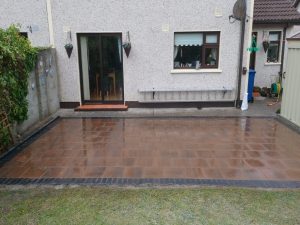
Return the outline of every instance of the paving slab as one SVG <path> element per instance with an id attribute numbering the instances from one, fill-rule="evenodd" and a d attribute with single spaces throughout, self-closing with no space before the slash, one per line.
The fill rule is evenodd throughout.
<path id="1" fill-rule="evenodd" d="M 253 186 L 256 181 L 269 181 L 300 182 L 300 134 L 292 130 L 274 118 L 243 118 L 61 118 L 45 132 L 25 145 L 23 149 L 6 162 L 2 161 L 0 169 L 0 178 L 5 184 L 5 179 L 35 179 L 38 184 L 48 181 L 56 183 L 61 179 L 92 179 L 86 181 L 92 183 L 97 181 L 93 179 L 109 179 L 110 183 L 126 182 L 120 179 L 129 179 L 129 182 L 135 183 L 137 179 L 142 179 L 141 183 L 157 181 L 167 182 L 163 179 L 173 179 L 179 183 L 187 184 L 183 179 L 189 179 L 196 183 L 200 180 L 213 180 L 212 184 L 224 184 L 228 181 L 251 181 L 248 185 Z M 12 184 L 18 180 L 10 180 Z"/>

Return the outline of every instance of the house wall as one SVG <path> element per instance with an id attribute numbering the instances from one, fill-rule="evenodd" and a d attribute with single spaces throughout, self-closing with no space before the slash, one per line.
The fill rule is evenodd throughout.
<path id="1" fill-rule="evenodd" d="M 266 32 L 273 31 L 281 31 L 283 37 L 283 26 L 260 26 L 254 25 L 253 30 L 253 32 L 257 32 L 257 42 L 258 46 L 260 49 L 256 54 L 256 59 L 255 68 L 256 72 L 255 81 L 255 86 L 264 87 L 271 87 L 271 84 L 275 82 L 278 78 L 278 75 L 280 71 L 281 59 L 281 49 L 280 52 L 280 59 L 278 63 L 267 63 L 267 55 L 264 51 L 262 44 L 263 40 L 263 34 L 265 30 Z M 282 47 L 282 43 L 281 41 L 281 45 Z"/>
<path id="2" fill-rule="evenodd" d="M 47 15 L 46 0 L 28 0 L 24 1 L 18 0 L 1 0 L 0 5 L 0 27 L 5 28 L 9 27 L 12 24 L 21 24 L 21 32 L 28 32 L 28 37 L 34 46 L 43 46 L 41 47 L 49 46 L 49 33 Z M 32 34 L 29 30 L 28 26 L 32 26 Z"/>
<path id="3" fill-rule="evenodd" d="M 199 1 L 195 0 L 114 0 L 110 1 L 100 0 L 85 0 L 82 8 L 83 0 L 51 0 L 54 35 L 54 47 L 56 47 L 60 88 L 60 102 L 81 102 L 77 38 L 77 33 L 122 32 L 124 42 L 126 32 L 129 30 L 132 44 L 132 50 L 128 59 L 124 54 L 123 64 L 124 68 L 124 91 L 126 101 L 138 101 L 141 97 L 139 90 L 152 88 L 161 89 L 169 88 L 182 90 L 191 89 L 234 89 L 225 100 L 236 100 L 237 78 L 240 37 L 240 22 L 229 23 L 228 16 L 232 14 L 232 9 L 236 0 Z M 198 71 L 197 73 L 171 73 L 173 66 L 173 54 L 174 32 L 181 32 L 185 31 L 221 31 L 220 58 L 219 70 L 213 70 L 209 72 Z M 2 0 L 0 10 L 0 27 L 7 27 L 13 23 L 21 23 L 21 32 L 28 32 L 29 38 L 34 46 L 50 46 L 46 0 L 28 0 L 24 1 L 12 0 Z M 65 31 L 71 29 L 74 48 L 71 58 L 67 57 L 64 47 L 67 35 Z M 243 75 L 242 82 L 242 94 L 247 80 Z M 31 26 L 34 30 L 31 34 L 26 26 Z M 208 99 L 199 95 L 200 101 Z M 250 27 L 247 23 L 246 33 Z M 246 59 L 243 66 L 247 66 Z M 248 5 L 253 0 L 248 0 Z M 247 36 L 245 39 L 247 44 Z"/>
<path id="4" fill-rule="evenodd" d="M 101 0 L 87 0 L 82 8 L 82 0 L 52 0 L 52 7 L 54 36 L 61 86 L 61 102 L 81 102 L 78 58 L 77 33 L 122 32 L 124 42 L 126 32 L 129 31 L 132 45 L 132 49 L 129 58 L 123 57 L 124 75 L 124 93 L 126 101 L 137 101 L 141 98 L 139 90 L 152 88 L 163 89 L 171 87 L 175 89 L 219 89 L 232 87 L 236 90 L 240 37 L 240 22 L 229 23 L 228 16 L 232 14 L 232 10 L 235 0 L 222 0 L 210 1 L 188 0 L 113 0 L 109 1 Z M 211 72 L 187 73 L 172 74 L 173 64 L 174 31 L 221 31 L 220 56 L 220 71 Z M 72 57 L 68 58 L 64 48 L 68 28 L 72 33 L 72 40 L 74 47 Z M 219 17 L 214 14 L 217 9 L 223 15 Z M 236 96 L 235 90 L 230 100 L 234 100 Z"/>
<path id="5" fill-rule="evenodd" d="M 278 80 L 280 70 L 282 53 L 282 49 L 280 49 L 280 59 L 278 63 L 266 63 L 266 54 L 263 49 L 262 43 L 263 39 L 263 32 L 265 31 L 269 32 L 270 31 L 281 31 L 282 33 L 281 44 L 281 48 L 283 43 L 283 35 L 284 25 L 254 25 L 253 32 L 258 32 L 258 38 L 257 42 L 260 49 L 256 54 L 256 62 L 255 67 L 256 73 L 255 82 L 255 86 L 264 87 L 271 87 L 272 83 Z M 286 31 L 286 39 L 300 32 L 300 26 L 294 26 L 289 26 Z M 285 46 L 284 59 L 283 72 L 287 71 L 286 70 L 287 54 L 287 43 L 285 39 L 286 44 Z M 283 87 L 285 82 L 283 78 Z"/>

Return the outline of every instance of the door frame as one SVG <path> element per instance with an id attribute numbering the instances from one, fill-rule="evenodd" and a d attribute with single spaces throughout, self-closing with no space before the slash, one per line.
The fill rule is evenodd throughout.
<path id="1" fill-rule="evenodd" d="M 76 33 L 77 35 L 78 58 L 79 66 L 80 89 L 81 93 L 81 100 L 82 104 L 88 105 L 89 104 L 124 104 L 125 99 L 124 98 L 124 74 L 123 55 L 123 51 L 122 47 L 123 43 L 122 41 L 123 39 L 122 32 L 102 32 L 104 33 L 99 32 L 99 33 L 94 32 L 92 33 Z M 98 35 L 105 36 L 118 35 L 121 39 L 121 58 L 122 62 L 121 62 L 122 82 L 122 100 L 106 101 L 108 100 L 86 100 L 84 99 L 83 80 L 82 61 L 81 56 L 81 47 L 80 38 L 83 37 L 95 37 L 100 36 Z"/>

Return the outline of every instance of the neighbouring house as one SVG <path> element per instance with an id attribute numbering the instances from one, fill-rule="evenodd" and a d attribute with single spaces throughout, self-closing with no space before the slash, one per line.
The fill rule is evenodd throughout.
<path id="1" fill-rule="evenodd" d="M 257 52 L 251 54 L 250 67 L 251 68 L 256 70 L 255 86 L 262 87 L 266 87 L 270 88 L 272 83 L 279 81 L 279 77 L 283 76 L 286 70 L 287 56 L 287 48 L 286 39 L 300 32 L 300 0 L 255 0 L 254 7 L 253 33 L 253 37 L 256 38 L 258 46 L 261 49 Z M 266 43 L 265 50 L 263 45 L 264 41 Z M 284 85 L 284 78 L 283 80 L 283 87 Z"/>
<path id="2" fill-rule="evenodd" d="M 232 15 L 236 0 L 126 0 L 28 0 L 24 1 L 12 0 L 1 0 L 0 13 L 0 27 L 6 27 L 13 23 L 21 24 L 21 31 L 26 33 L 34 46 L 53 46 L 56 50 L 56 54 L 59 77 L 59 83 L 60 107 L 65 108 L 74 108 L 84 104 L 105 103 L 116 104 L 125 103 L 132 107 L 145 107 L 150 103 L 183 106 L 194 106 L 210 105 L 233 106 L 242 99 L 248 76 L 242 75 L 242 68 L 246 71 L 249 59 L 246 49 L 252 39 L 248 37 L 252 28 L 253 0 L 247 1 L 247 18 L 244 29 L 241 29 L 242 22 L 228 16 Z M 241 40 L 246 41 L 242 47 Z"/>

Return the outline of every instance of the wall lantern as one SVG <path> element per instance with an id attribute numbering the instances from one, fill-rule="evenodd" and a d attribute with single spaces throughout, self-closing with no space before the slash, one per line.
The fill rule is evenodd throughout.
<path id="1" fill-rule="evenodd" d="M 263 33 L 263 43 L 262 43 L 265 53 L 266 53 L 269 47 L 269 38 L 268 33 L 269 32 L 265 31 Z"/>
<path id="2" fill-rule="evenodd" d="M 263 40 L 263 46 L 265 53 L 266 53 L 269 47 L 269 42 L 265 40 L 264 42 Z"/>
<path id="3" fill-rule="evenodd" d="M 129 56 L 131 49 L 131 45 L 129 31 L 128 31 L 126 35 L 126 40 L 124 44 L 123 43 L 123 47 L 127 57 Z"/>
<path id="4" fill-rule="evenodd" d="M 64 46 L 66 50 L 68 56 L 70 59 L 73 49 L 73 44 L 70 42 L 72 42 L 71 31 L 69 30 L 67 34 L 67 44 L 64 45 L 66 46 Z"/>

